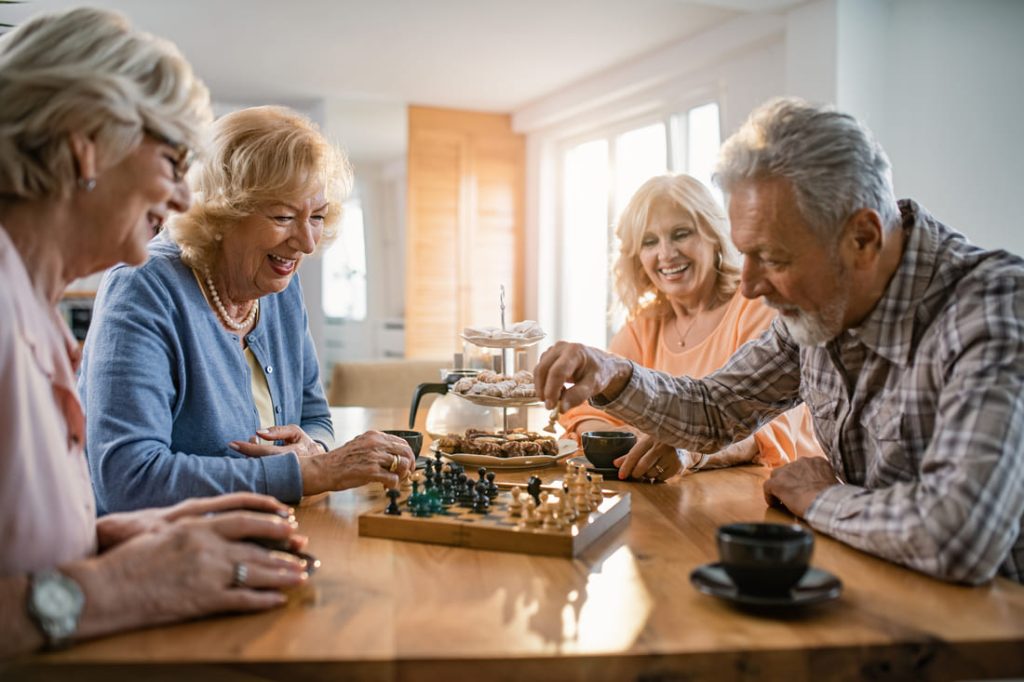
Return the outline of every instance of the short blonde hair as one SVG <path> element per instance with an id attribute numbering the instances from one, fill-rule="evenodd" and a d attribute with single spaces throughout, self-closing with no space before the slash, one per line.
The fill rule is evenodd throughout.
<path id="1" fill-rule="evenodd" d="M 650 280 L 643 268 L 639 255 L 652 206 L 659 201 L 669 201 L 687 213 L 693 221 L 699 237 L 713 246 L 716 254 L 710 267 L 716 272 L 715 297 L 717 302 L 727 301 L 737 290 L 740 273 L 738 254 L 727 235 L 728 222 L 723 210 L 705 186 L 693 177 L 681 174 L 653 177 L 644 183 L 631 198 L 620 219 L 616 231 L 620 244 L 619 255 L 613 269 L 618 300 L 631 318 L 643 313 L 666 314 L 669 310 L 665 297 Z"/>
<path id="2" fill-rule="evenodd" d="M 214 123 L 209 154 L 189 177 L 196 197 L 188 212 L 171 220 L 168 234 L 181 246 L 183 262 L 199 269 L 211 266 L 218 238 L 256 210 L 259 205 L 269 202 L 306 200 L 313 191 L 323 190 L 328 207 L 325 215 L 324 232 L 318 247 L 329 245 L 336 235 L 336 226 L 341 217 L 343 202 L 351 188 L 352 178 L 350 167 L 343 153 L 325 139 L 315 124 L 295 111 L 282 107 L 265 106 L 245 109 L 225 115 Z"/>
<path id="3" fill-rule="evenodd" d="M 146 128 L 194 148 L 198 146 L 206 125 L 212 120 L 208 91 L 173 44 L 132 28 L 127 19 L 115 13 L 89 7 L 38 15 L 0 37 L 0 196 L 7 200 L 36 200 L 68 197 L 80 175 L 68 139 L 73 132 L 95 139 L 99 167 L 116 164 L 138 146 Z"/>

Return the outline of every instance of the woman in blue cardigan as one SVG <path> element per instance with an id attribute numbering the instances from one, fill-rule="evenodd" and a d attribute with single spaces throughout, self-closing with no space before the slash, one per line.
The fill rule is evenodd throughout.
<path id="1" fill-rule="evenodd" d="M 297 502 L 302 496 L 378 482 L 392 488 L 414 465 L 414 455 L 402 439 L 370 431 L 335 449 L 333 431 L 296 271 L 302 259 L 333 238 L 351 176 L 344 158 L 307 119 L 285 108 L 259 107 L 228 114 L 215 122 L 211 153 L 192 178 L 196 199 L 189 211 L 171 221 L 166 231 L 149 245 L 149 261 L 137 268 L 118 266 L 106 276 L 98 294 L 86 345 L 79 388 L 87 407 L 87 454 L 101 513 L 175 503 L 186 498 L 245 490 L 269 494 L 285 502 Z"/>

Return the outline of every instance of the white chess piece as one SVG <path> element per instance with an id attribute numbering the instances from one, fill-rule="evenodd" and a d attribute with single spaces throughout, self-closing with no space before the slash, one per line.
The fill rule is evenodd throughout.
<path id="1" fill-rule="evenodd" d="M 531 497 L 527 497 L 527 498 L 523 512 L 523 526 L 535 526 L 538 522 L 537 506 L 535 500 Z"/>
<path id="2" fill-rule="evenodd" d="M 522 515 L 524 506 L 521 499 L 522 491 L 517 485 L 511 489 L 511 496 L 512 500 L 509 504 L 509 514 L 513 517 L 519 517 Z"/>

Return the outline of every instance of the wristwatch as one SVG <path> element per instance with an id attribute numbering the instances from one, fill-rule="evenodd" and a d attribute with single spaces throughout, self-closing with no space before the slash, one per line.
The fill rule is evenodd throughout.
<path id="1" fill-rule="evenodd" d="M 47 649 L 58 649 L 67 646 L 76 631 L 85 600 L 82 591 L 75 581 L 55 570 L 44 570 L 32 574 L 28 594 L 27 610 L 29 615 L 40 629 L 47 641 Z"/>

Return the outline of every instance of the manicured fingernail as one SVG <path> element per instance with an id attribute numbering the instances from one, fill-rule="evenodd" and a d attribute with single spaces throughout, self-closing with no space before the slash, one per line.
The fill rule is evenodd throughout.
<path id="1" fill-rule="evenodd" d="M 276 510 L 276 515 L 285 519 L 289 519 L 293 517 L 292 511 L 290 508 L 282 510 Z"/>
<path id="2" fill-rule="evenodd" d="M 228 443 L 229 447 L 230 447 L 237 450 L 239 446 L 239 442 L 235 441 L 233 441 Z"/>

